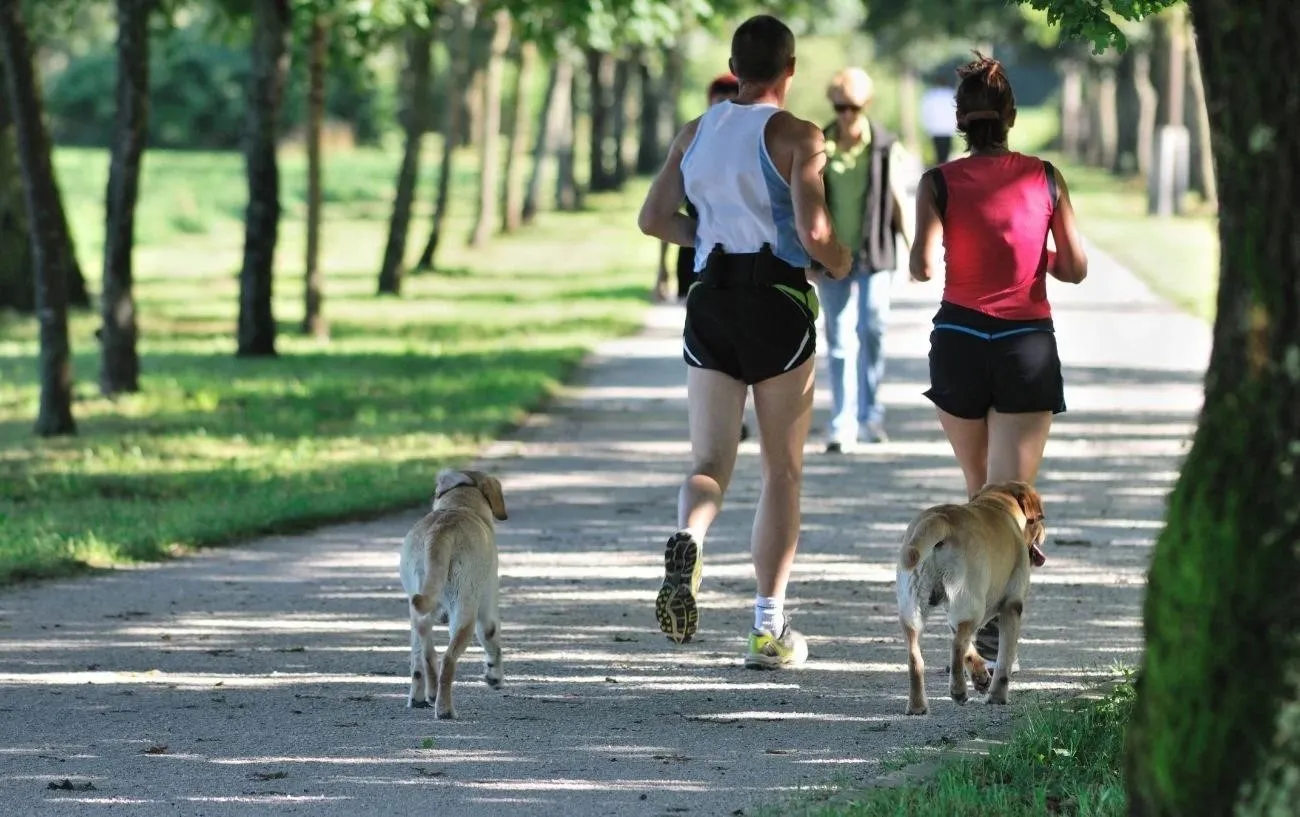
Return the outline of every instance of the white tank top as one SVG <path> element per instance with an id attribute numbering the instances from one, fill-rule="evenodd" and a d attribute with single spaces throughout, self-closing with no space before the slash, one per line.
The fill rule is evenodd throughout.
<path id="1" fill-rule="evenodd" d="M 695 253 L 695 272 L 701 271 L 716 244 L 731 254 L 757 253 L 767 243 L 777 257 L 794 267 L 807 268 L 812 261 L 797 236 L 790 188 L 775 166 L 766 148 L 765 129 L 769 119 L 781 109 L 771 104 L 740 105 L 725 100 L 709 108 L 699 121 L 696 134 L 683 156 L 681 168 L 687 197 L 698 213 Z"/>

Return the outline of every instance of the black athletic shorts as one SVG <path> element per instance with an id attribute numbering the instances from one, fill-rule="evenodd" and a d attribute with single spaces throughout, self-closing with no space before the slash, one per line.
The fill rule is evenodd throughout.
<path id="1" fill-rule="evenodd" d="M 687 364 L 699 368 L 714 370 L 751 385 L 795 369 L 814 355 L 816 347 L 816 322 L 819 306 L 814 289 L 802 277 L 802 271 L 786 283 L 715 285 L 706 270 L 689 290 L 683 339 L 683 357 Z"/>
<path id="2" fill-rule="evenodd" d="M 983 419 L 992 408 L 1001 413 L 1060 412 L 1066 411 L 1061 367 L 1052 319 L 1021 321 L 1000 319 L 944 301 L 934 318 L 929 359 L 931 388 L 924 393 L 937 407 L 950 414 L 967 419 Z"/>

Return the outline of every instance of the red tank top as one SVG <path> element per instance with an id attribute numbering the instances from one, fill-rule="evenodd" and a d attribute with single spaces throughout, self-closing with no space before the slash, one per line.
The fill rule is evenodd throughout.
<path id="1" fill-rule="evenodd" d="M 1043 160 L 1017 152 L 994 156 L 969 156 L 939 166 L 948 193 L 942 219 L 946 269 L 943 300 L 1002 319 L 1027 320 L 1050 318 L 1051 311 L 1046 294 L 1047 236 L 1054 207 Z"/>

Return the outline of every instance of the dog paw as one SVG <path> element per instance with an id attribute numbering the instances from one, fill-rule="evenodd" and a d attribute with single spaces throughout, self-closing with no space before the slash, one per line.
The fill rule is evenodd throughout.
<path id="1" fill-rule="evenodd" d="M 430 705 L 427 700 L 409 700 L 407 706 L 409 708 L 428 708 Z"/>
<path id="2" fill-rule="evenodd" d="M 494 677 L 490 675 L 485 675 L 484 680 L 487 685 L 493 689 L 500 689 L 503 685 L 503 679 L 499 677 Z"/>
<path id="3" fill-rule="evenodd" d="M 928 706 L 925 704 L 909 704 L 906 713 L 909 716 L 921 716 L 928 715 Z"/>
<path id="4" fill-rule="evenodd" d="M 990 695 L 985 702 L 989 705 L 1008 705 L 1008 699 L 1005 694 L 1000 696 Z"/>
<path id="5" fill-rule="evenodd" d="M 951 690 L 950 695 L 951 699 L 956 703 L 960 705 L 965 705 L 969 699 L 969 693 L 964 689 L 962 690 Z"/>
<path id="6" fill-rule="evenodd" d="M 436 718 L 439 720 L 447 720 L 456 719 L 457 716 L 455 710 L 441 710 L 436 713 Z"/>

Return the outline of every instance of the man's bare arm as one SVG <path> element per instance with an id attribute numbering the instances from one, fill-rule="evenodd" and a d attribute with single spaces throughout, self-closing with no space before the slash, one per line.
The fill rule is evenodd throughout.
<path id="1" fill-rule="evenodd" d="M 638 225 L 643 233 L 680 246 L 694 246 L 696 234 L 696 221 L 680 211 L 685 196 L 681 162 L 686 148 L 693 140 L 697 122 L 690 122 L 674 140 L 664 165 L 650 187 L 638 217 Z"/>
<path id="2" fill-rule="evenodd" d="M 851 270 L 852 253 L 836 239 L 826 197 L 823 173 L 826 162 L 824 137 L 820 129 L 810 123 L 799 122 L 795 134 L 795 140 L 790 180 L 796 229 L 801 242 L 813 260 L 825 267 L 829 276 L 838 280 L 846 277 Z"/>

